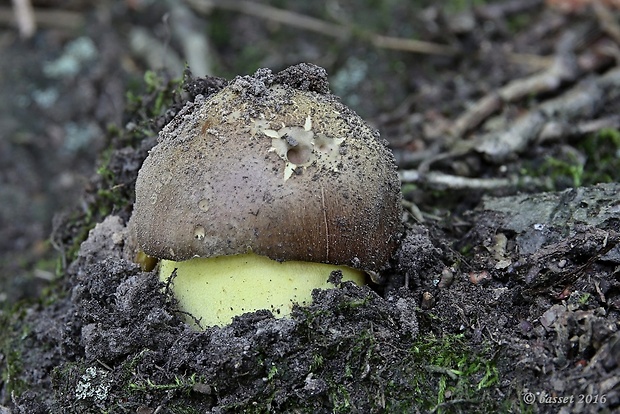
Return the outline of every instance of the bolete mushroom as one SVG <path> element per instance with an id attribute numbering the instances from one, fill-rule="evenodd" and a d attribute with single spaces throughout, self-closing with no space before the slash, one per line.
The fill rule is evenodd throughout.
<path id="1" fill-rule="evenodd" d="M 342 279 L 364 284 L 364 272 L 379 272 L 385 267 L 397 245 L 401 231 L 401 194 L 392 154 L 373 129 L 329 92 L 325 71 L 313 65 L 301 64 L 274 75 L 268 70 L 260 70 L 253 76 L 238 77 L 217 93 L 189 104 L 161 131 L 158 144 L 150 151 L 139 173 L 132 222 L 139 247 L 147 254 L 161 259 L 160 278 L 165 281 L 177 270 L 171 286 L 180 308 L 199 320 L 203 326 L 228 324 L 233 316 L 262 309 L 271 310 L 276 317 L 289 314 L 295 302 L 302 305 L 310 302 L 312 289 L 334 287 L 327 281 L 333 271 L 341 271 Z"/>

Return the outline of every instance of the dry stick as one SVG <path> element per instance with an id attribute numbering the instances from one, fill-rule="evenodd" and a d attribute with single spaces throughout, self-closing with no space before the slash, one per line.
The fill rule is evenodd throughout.
<path id="1" fill-rule="evenodd" d="M 481 99 L 474 105 L 464 112 L 454 123 L 450 131 L 453 136 L 457 137 L 461 137 L 468 131 L 479 125 L 492 114 L 500 110 L 503 105 L 502 99 L 498 93 L 494 91 Z"/>
<path id="2" fill-rule="evenodd" d="M 616 15 L 612 12 L 608 6 L 599 1 L 595 1 L 592 5 L 594 9 L 596 15 L 600 23 L 602 29 L 618 44 L 620 44 L 620 27 L 616 20 Z"/>
<path id="3" fill-rule="evenodd" d="M 13 0 L 13 8 L 14 6 L 15 17 L 20 34 L 22 38 L 29 38 L 33 36 L 36 30 L 36 25 L 35 20 L 33 14 L 33 8 L 29 0 Z"/>
<path id="4" fill-rule="evenodd" d="M 34 20 L 37 26 L 42 27 L 54 28 L 72 30 L 78 29 L 79 27 L 83 26 L 84 22 L 83 16 L 76 12 L 61 10 L 44 10 L 36 9 L 34 12 Z M 15 24 L 15 16 L 12 9 L 6 7 L 0 7 L 0 24 L 4 25 Z"/>
<path id="5" fill-rule="evenodd" d="M 525 78 L 515 80 L 484 97 L 459 117 L 455 122 L 450 132 L 456 138 L 462 137 L 465 133 L 474 128 L 502 107 L 504 103 L 516 102 L 524 97 L 554 90 L 558 88 L 563 82 L 576 79 L 579 73 L 576 59 L 572 52 L 572 47 L 576 39 L 572 36 L 568 36 L 562 40 L 552 64 L 548 69 Z"/>
<path id="6" fill-rule="evenodd" d="M 557 54 L 551 66 L 546 70 L 521 79 L 517 79 L 483 97 L 456 119 L 450 131 L 450 135 L 456 139 L 461 138 L 469 131 L 479 125 L 490 116 L 500 110 L 505 103 L 515 102 L 529 95 L 535 95 L 557 89 L 563 82 L 575 80 L 580 72 L 577 67 L 577 60 L 571 50 L 576 39 L 572 36 L 566 36 L 560 43 Z M 492 158 L 503 159 L 512 153 L 521 151 L 533 138 L 537 136 L 546 124 L 547 120 L 543 113 L 536 111 L 531 111 L 530 115 L 522 117 L 513 123 L 509 129 L 499 132 L 493 131 L 478 138 L 475 142 L 469 141 L 455 141 L 456 145 L 451 151 L 427 158 L 419 165 L 418 172 L 425 174 L 430 170 L 433 163 L 445 159 L 463 155 L 474 149 Z"/>
<path id="7" fill-rule="evenodd" d="M 417 53 L 445 55 L 451 55 L 456 53 L 455 49 L 451 47 L 434 43 L 410 39 L 392 37 L 369 33 L 372 44 L 379 48 L 398 50 Z"/>
<path id="8" fill-rule="evenodd" d="M 448 153 L 441 154 L 433 159 L 435 161 L 475 151 L 483 154 L 494 163 L 501 162 L 511 155 L 524 149 L 532 143 L 564 136 L 563 132 L 575 133 L 596 131 L 603 127 L 620 125 L 620 117 L 613 115 L 598 119 L 579 122 L 580 119 L 594 117 L 606 103 L 620 92 L 620 68 L 615 68 L 594 80 L 586 79 L 565 93 L 540 105 L 518 119 L 506 130 L 496 131 L 483 135 L 472 141 L 463 141 L 463 147 Z M 422 163 L 417 170 L 400 170 L 401 181 L 405 183 L 422 183 L 431 188 L 440 189 L 473 190 L 494 190 L 518 186 L 541 187 L 544 181 L 527 177 L 495 178 L 470 178 L 429 171 L 429 163 Z M 560 120 L 557 114 L 561 114 Z"/>
<path id="9" fill-rule="evenodd" d="M 346 39 L 356 34 L 363 38 L 368 39 L 370 43 L 380 48 L 427 54 L 448 55 L 456 54 L 456 49 L 446 45 L 423 41 L 385 36 L 346 26 L 331 23 L 312 17 L 287 10 L 243 0 L 185 0 L 189 5 L 200 13 L 208 13 L 214 8 L 234 11 L 302 29 L 319 33 L 340 39 Z"/>
<path id="10" fill-rule="evenodd" d="M 185 0 L 193 9 L 203 14 L 208 14 L 215 8 L 234 11 L 267 20 L 322 34 L 340 39 L 346 39 L 355 34 L 368 41 L 376 47 L 386 49 L 415 53 L 451 56 L 457 54 L 458 50 L 452 46 L 417 40 L 382 35 L 352 27 L 330 23 L 325 21 L 298 13 L 265 5 L 242 0 Z M 512 61 L 537 68 L 547 68 L 550 64 L 550 58 L 528 54 L 512 53 L 507 53 L 508 58 Z M 510 14 L 520 10 L 525 10 L 535 6 L 542 0 L 529 0 L 525 3 L 519 4 L 524 0 L 518 0 L 506 12 Z"/>
<path id="11" fill-rule="evenodd" d="M 560 119 L 564 124 L 576 124 L 581 119 L 596 116 L 608 99 L 613 99 L 614 93 L 620 92 L 620 68 L 615 68 L 594 80 L 586 79 L 556 98 L 547 101 L 522 116 L 507 129 L 502 131 L 496 131 L 477 137 L 473 149 L 485 155 L 487 159 L 497 163 L 502 162 L 508 157 L 523 150 L 539 140 L 547 125 Z"/>
<path id="12" fill-rule="evenodd" d="M 170 0 L 167 4 L 175 7 L 170 7 L 170 26 L 173 36 L 181 45 L 184 53 L 184 57 L 193 75 L 201 77 L 213 74 L 213 68 L 215 57 L 211 46 L 206 36 L 204 36 L 204 23 L 201 24 L 202 20 L 188 7 L 173 0 Z"/>
<path id="13" fill-rule="evenodd" d="M 332 37 L 341 38 L 346 38 L 351 32 L 344 27 L 329 23 L 319 19 L 270 6 L 243 0 L 239 1 L 235 0 L 212 0 L 208 1 L 198 0 L 187 0 L 192 6 L 196 3 L 210 4 L 213 7 L 234 11 L 272 21 L 328 35 Z"/>
<path id="14" fill-rule="evenodd" d="M 430 172 L 423 174 L 416 170 L 401 170 L 399 174 L 402 183 L 422 183 L 429 188 L 440 190 L 444 190 L 448 189 L 455 190 L 486 190 L 484 191 L 515 188 L 517 186 L 538 187 L 542 187 L 544 183 L 541 179 L 526 177 L 498 178 L 481 178 L 465 177 L 437 172 Z"/>
<path id="15" fill-rule="evenodd" d="M 609 49 L 608 42 L 599 42 L 594 49 L 589 48 L 576 58 L 573 54 L 570 45 L 565 44 L 558 48 L 558 52 L 554 58 L 547 58 L 551 63 L 545 70 L 525 78 L 515 80 L 479 100 L 461 115 L 454 123 L 450 131 L 452 136 L 456 138 L 461 138 L 469 131 L 479 125 L 491 115 L 501 109 L 504 104 L 519 101 L 525 97 L 555 90 L 566 82 L 573 82 L 584 73 L 598 70 L 605 65 L 609 63 L 610 59 L 603 51 Z M 566 39 L 565 43 L 571 43 L 575 39 Z"/>
<path id="16" fill-rule="evenodd" d="M 477 14 L 488 20 L 504 19 L 518 13 L 529 12 L 543 4 L 543 0 L 512 0 L 496 3 L 484 4 L 476 7 L 475 10 Z"/>
<path id="17" fill-rule="evenodd" d="M 545 70 L 552 66 L 555 58 L 548 56 L 543 56 L 532 54 L 525 53 L 505 52 L 505 55 L 509 62 L 529 67 L 535 70 Z"/>
<path id="18" fill-rule="evenodd" d="M 157 69 L 164 68 L 171 73 L 178 75 L 183 73 L 184 67 L 183 61 L 175 51 L 165 46 L 167 45 L 158 39 L 150 31 L 141 27 L 135 27 L 128 33 L 129 45 L 133 53 L 146 61 L 149 67 Z"/>
<path id="19" fill-rule="evenodd" d="M 620 116 L 616 115 L 612 115 L 607 117 L 575 124 L 571 122 L 551 121 L 546 124 L 540 133 L 538 139 L 539 142 L 543 142 L 557 140 L 564 138 L 579 137 L 587 134 L 594 133 L 603 129 L 616 129 L 620 128 Z"/>

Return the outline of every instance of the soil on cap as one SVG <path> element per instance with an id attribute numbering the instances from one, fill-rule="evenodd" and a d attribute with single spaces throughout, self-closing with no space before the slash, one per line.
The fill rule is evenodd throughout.
<path id="1" fill-rule="evenodd" d="M 325 71 L 310 64 L 300 64 L 274 76 L 268 69 L 259 69 L 253 76 L 238 76 L 219 92 L 208 97 L 199 96 L 187 104 L 159 135 L 158 145 L 151 149 L 138 175 L 136 186 L 136 200 L 131 224 L 135 230 L 139 248 L 153 257 L 177 261 L 198 257 L 211 257 L 251 252 L 281 261 L 292 260 L 346 265 L 375 273 L 386 268 L 402 234 L 400 185 L 392 155 L 376 131 L 329 93 L 321 94 L 307 89 L 328 90 Z M 306 88 L 301 91 L 290 85 Z"/>

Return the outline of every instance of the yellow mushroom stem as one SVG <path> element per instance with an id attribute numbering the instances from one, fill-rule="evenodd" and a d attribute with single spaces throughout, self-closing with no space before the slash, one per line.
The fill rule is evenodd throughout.
<path id="1" fill-rule="evenodd" d="M 196 258 L 180 262 L 162 260 L 160 264 L 160 280 L 167 282 L 176 268 L 176 275 L 172 280 L 172 290 L 179 303 L 179 308 L 192 316 L 187 318 L 188 322 L 198 328 L 192 317 L 200 321 L 201 327 L 228 325 L 234 316 L 263 309 L 270 310 L 276 318 L 290 315 L 294 304 L 307 305 L 312 301 L 311 293 L 314 288 L 324 289 L 335 288 L 328 280 L 332 271 L 340 270 L 343 276 L 341 281 L 353 281 L 360 285 L 364 285 L 364 273 L 351 267 L 299 261 L 279 262 L 263 256 L 249 253 L 237 255 L 208 258 Z"/>

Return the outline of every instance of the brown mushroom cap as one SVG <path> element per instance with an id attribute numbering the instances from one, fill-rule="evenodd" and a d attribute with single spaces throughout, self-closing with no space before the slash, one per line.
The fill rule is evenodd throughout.
<path id="1" fill-rule="evenodd" d="M 253 77 L 237 78 L 216 94 L 188 105 L 160 134 L 159 143 L 151 151 L 139 172 L 133 218 L 138 244 L 148 255 L 180 262 L 191 258 L 241 254 L 249 251 L 281 261 L 296 260 L 338 264 L 373 271 L 379 271 L 392 255 L 401 233 L 401 191 L 392 154 L 376 132 L 331 94 L 297 89 L 301 83 L 281 81 L 263 69 Z"/>

